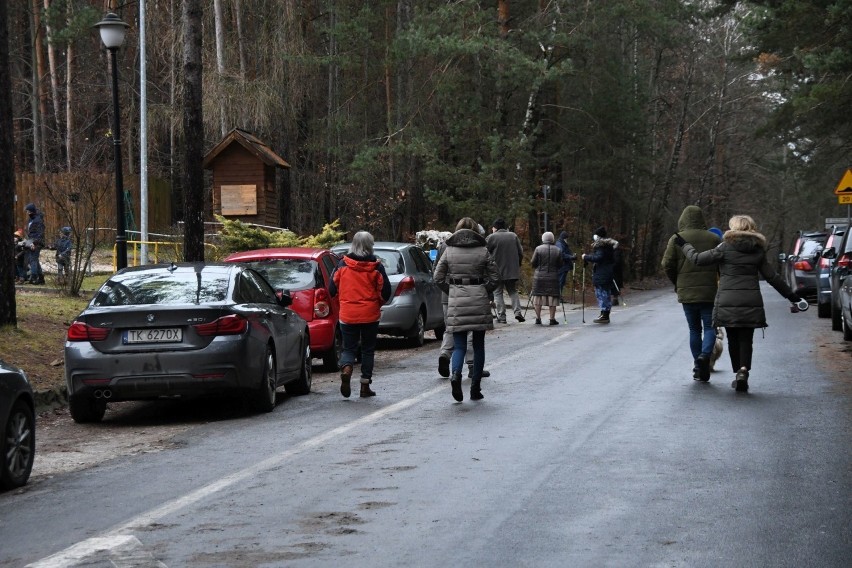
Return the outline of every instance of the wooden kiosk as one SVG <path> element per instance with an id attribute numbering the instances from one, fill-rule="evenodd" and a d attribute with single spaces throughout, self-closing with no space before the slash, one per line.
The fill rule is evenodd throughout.
<path id="1" fill-rule="evenodd" d="M 272 150 L 268 145 L 244 130 L 234 129 L 204 156 L 203 167 L 213 171 L 212 212 L 231 219 L 237 219 L 243 222 L 276 227 L 280 225 L 278 199 L 275 180 L 276 168 L 290 168 L 289 164 Z"/>

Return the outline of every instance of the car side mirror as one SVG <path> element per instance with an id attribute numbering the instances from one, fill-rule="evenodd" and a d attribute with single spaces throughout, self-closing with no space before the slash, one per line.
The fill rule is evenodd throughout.
<path id="1" fill-rule="evenodd" d="M 836 258 L 836 251 L 834 247 L 829 247 L 829 248 L 823 251 L 822 250 L 821 256 L 826 259 L 832 259 Z"/>
<path id="2" fill-rule="evenodd" d="M 276 291 L 276 297 L 277 295 L 279 305 L 286 307 L 292 305 L 293 301 L 289 291 L 281 289 Z"/>

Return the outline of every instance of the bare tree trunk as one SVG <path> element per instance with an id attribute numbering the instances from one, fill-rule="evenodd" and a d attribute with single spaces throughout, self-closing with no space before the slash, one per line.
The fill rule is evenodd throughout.
<path id="1" fill-rule="evenodd" d="M 186 261 L 204 261 L 204 179 L 202 166 L 204 137 L 204 130 L 202 100 L 202 13 L 201 0 L 183 0 L 184 43 L 183 56 L 184 81 L 183 96 L 183 131 L 185 150 L 183 167 L 184 211 L 185 232 L 184 237 L 184 253 Z"/>
<path id="2" fill-rule="evenodd" d="M 217 69 L 217 77 L 220 87 L 220 95 L 225 79 L 224 42 L 224 33 L 222 9 L 222 0 L 214 0 L 213 4 L 214 8 L 215 45 Z M 219 98 L 219 118 L 221 135 L 223 136 L 227 133 L 225 115 L 225 103 L 221 95 Z"/>
<path id="3" fill-rule="evenodd" d="M 38 140 L 38 153 L 39 158 L 35 160 L 35 173 L 43 172 L 46 155 L 46 137 L 47 105 L 47 95 L 43 80 L 47 75 L 43 48 L 44 38 L 41 21 L 41 8 L 39 0 L 33 0 L 32 5 L 33 49 L 35 70 L 33 74 L 34 85 L 33 89 L 38 99 L 38 125 L 34 124 Z"/>
<path id="4" fill-rule="evenodd" d="M 66 165 L 69 172 L 73 171 L 74 167 L 75 135 L 76 124 L 75 124 L 73 108 L 75 92 L 73 82 L 75 75 L 75 50 L 73 40 L 69 39 L 66 51 Z M 72 17 L 73 5 L 73 0 L 68 0 L 68 21 L 70 26 Z"/>
<path id="5" fill-rule="evenodd" d="M 393 192 L 395 188 L 394 156 L 392 151 L 393 143 L 394 129 L 393 112 L 394 106 L 392 98 L 392 86 L 391 51 L 392 35 L 391 24 L 393 21 L 393 10 L 391 5 L 388 5 L 385 10 L 385 34 L 386 48 L 384 66 L 385 97 L 386 99 L 386 126 L 387 138 L 386 140 L 389 151 L 388 156 L 388 183 L 389 189 Z"/>
<path id="6" fill-rule="evenodd" d="M 35 18 L 30 14 L 30 25 L 32 32 L 31 71 L 30 112 L 31 112 L 33 136 L 32 139 L 33 161 L 33 169 L 35 173 L 41 173 L 43 170 L 43 139 L 42 116 L 39 111 L 39 99 L 40 83 L 38 73 L 38 66 L 35 61 L 36 57 L 35 50 L 37 42 L 36 37 L 38 33 L 35 24 Z"/>
<path id="7" fill-rule="evenodd" d="M 236 24 L 239 59 L 239 71 L 240 77 L 243 82 L 246 80 L 247 66 L 246 54 L 244 42 L 242 18 L 241 0 L 234 0 L 234 8 Z"/>
<path id="8" fill-rule="evenodd" d="M 13 119 L 11 79 L 9 60 L 9 44 L 7 3 L 3 0 L 0 4 L 0 226 L 7 228 L 14 227 L 15 195 Z M 0 325 L 16 325 L 16 302 L 13 270 L 15 265 L 12 239 L 5 239 L 0 246 Z"/>
<path id="9" fill-rule="evenodd" d="M 48 54 L 48 64 L 50 72 L 50 79 L 53 108 L 53 121 L 56 141 L 61 150 L 63 146 L 64 137 L 62 134 L 62 122 L 60 109 L 59 80 L 58 76 L 56 50 L 53 40 L 53 33 L 51 27 L 48 22 L 45 22 L 45 28 L 47 40 Z M 44 7 L 46 11 L 50 9 L 51 0 L 44 0 Z"/>

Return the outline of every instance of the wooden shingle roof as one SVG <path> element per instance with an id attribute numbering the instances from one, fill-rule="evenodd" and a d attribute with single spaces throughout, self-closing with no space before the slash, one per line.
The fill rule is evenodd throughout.
<path id="1" fill-rule="evenodd" d="M 278 155 L 265 143 L 248 132 L 237 128 L 235 128 L 223 137 L 224 138 L 206 154 L 203 161 L 203 167 L 206 169 L 212 169 L 212 162 L 214 162 L 218 155 L 233 143 L 238 143 L 265 164 L 269 166 L 273 166 L 285 168 L 290 168 L 290 166 L 283 158 Z"/>

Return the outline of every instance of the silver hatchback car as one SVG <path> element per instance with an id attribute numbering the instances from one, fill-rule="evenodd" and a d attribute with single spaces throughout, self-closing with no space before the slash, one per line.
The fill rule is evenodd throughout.
<path id="1" fill-rule="evenodd" d="M 102 420 L 108 402 L 209 395 L 242 391 L 257 411 L 268 412 L 275 408 L 277 389 L 282 386 L 291 395 L 302 395 L 310 392 L 312 376 L 309 332 L 306 321 L 287 307 L 291 301 L 287 293 L 280 297 L 257 272 L 241 264 L 207 263 L 184 263 L 167 265 L 150 265 L 124 269 L 115 274 L 97 291 L 89 304 L 69 326 L 65 347 L 65 370 L 71 416 L 77 422 L 96 422 Z"/>
<path id="2" fill-rule="evenodd" d="M 374 245 L 374 253 L 378 260 L 383 264 L 391 283 L 391 298 L 382 307 L 378 333 L 389 335 L 406 337 L 414 347 L 424 345 L 424 331 L 434 330 L 436 337 L 442 339 L 445 327 L 441 291 L 434 282 L 432 274 L 432 263 L 423 249 L 415 244 L 407 243 L 378 241 Z M 346 243 L 332 247 L 332 252 L 342 257 L 349 251 L 350 244 Z"/>

